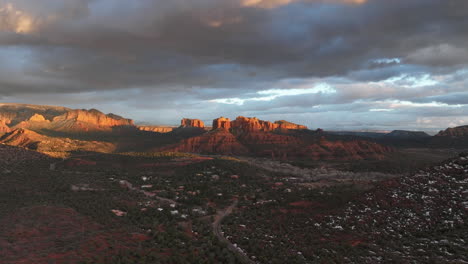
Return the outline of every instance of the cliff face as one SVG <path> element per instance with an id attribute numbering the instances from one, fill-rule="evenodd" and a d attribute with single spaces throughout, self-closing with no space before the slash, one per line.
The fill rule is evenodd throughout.
<path id="1" fill-rule="evenodd" d="M 231 127 L 231 122 L 229 118 L 220 117 L 220 118 L 213 120 L 212 130 L 220 129 L 229 130 Z"/>
<path id="2" fill-rule="evenodd" d="M 74 131 L 105 130 L 109 130 L 114 127 L 127 126 L 134 126 L 133 121 L 129 119 L 125 119 L 119 116 L 111 114 L 106 115 L 99 111 L 94 109 L 88 110 L 73 110 L 66 113 L 60 116 L 54 118 L 51 124 L 54 128 L 54 130 L 63 131 Z"/>
<path id="3" fill-rule="evenodd" d="M 288 129 L 295 130 L 299 130 L 308 129 L 307 126 L 295 124 L 284 120 L 279 120 L 281 121 L 275 121 L 275 124 L 279 126 L 277 127 L 282 130 L 290 130 Z"/>
<path id="4" fill-rule="evenodd" d="M 468 126 L 459 126 L 461 127 L 449 128 L 443 131 L 441 131 L 435 136 L 438 137 L 450 137 L 454 138 L 463 137 L 468 137 Z"/>
<path id="5" fill-rule="evenodd" d="M 6 133 L 10 132 L 10 128 L 6 125 L 4 121 L 0 120 L 0 136 Z"/>
<path id="6" fill-rule="evenodd" d="M 384 157 L 386 153 L 391 152 L 391 148 L 374 143 L 362 140 L 346 141 L 330 141 L 317 134 L 292 133 L 291 129 L 296 130 L 305 129 L 305 126 L 298 125 L 285 121 L 278 121 L 275 123 L 260 120 L 256 118 L 239 117 L 232 121 L 227 118 L 221 117 L 213 121 L 213 130 L 200 136 L 193 137 L 183 140 L 177 144 L 166 147 L 159 150 L 169 151 L 229 155 L 251 155 L 277 158 L 281 159 L 292 158 L 303 158 L 317 160 L 335 159 L 338 160 L 356 160 L 368 158 L 372 158 L 379 159 Z M 273 133 L 280 130 L 281 134 Z"/>
<path id="7" fill-rule="evenodd" d="M 28 121 L 29 119 L 37 114 L 43 116 L 45 119 L 50 120 L 56 116 L 61 115 L 72 109 L 63 107 L 51 106 L 32 105 L 22 104 L 4 104 L 0 103 L 0 120 L 1 120 L 10 127 L 13 127 L 20 123 L 24 121 Z"/>
<path id="8" fill-rule="evenodd" d="M 277 125 L 267 121 L 260 120 L 256 118 L 250 118 L 246 117 L 240 116 L 235 120 L 231 122 L 231 128 L 234 132 L 239 133 L 247 133 L 251 132 L 262 131 L 266 132 L 268 131 L 272 131 L 278 127 Z"/>
<path id="9" fill-rule="evenodd" d="M 0 104 L 0 125 L 2 130 L 6 130 L 5 125 L 13 129 L 20 128 L 35 130 L 45 129 L 58 131 L 71 132 L 102 131 L 112 130 L 113 127 L 128 126 L 134 126 L 133 121 L 113 114 L 106 115 L 95 109 L 89 110 L 73 110 L 68 108 L 51 106 L 30 105 L 16 104 Z"/>
<path id="10" fill-rule="evenodd" d="M 160 133 L 167 133 L 172 132 L 175 128 L 176 127 L 172 127 L 156 126 L 138 126 L 138 128 L 140 131 L 144 131 Z"/>
<path id="11" fill-rule="evenodd" d="M 181 120 L 181 127 L 190 127 L 203 128 L 205 127 L 204 122 L 198 119 L 189 119 L 185 118 Z"/>
<path id="12" fill-rule="evenodd" d="M 240 116 L 235 120 L 231 122 L 230 126 L 232 131 L 236 133 L 247 133 L 260 131 L 263 132 L 269 132 L 277 130 L 294 130 L 307 129 L 307 127 L 302 125 L 298 125 L 293 123 L 282 120 L 274 123 L 268 121 L 260 120 L 257 118 L 252 118 Z"/>

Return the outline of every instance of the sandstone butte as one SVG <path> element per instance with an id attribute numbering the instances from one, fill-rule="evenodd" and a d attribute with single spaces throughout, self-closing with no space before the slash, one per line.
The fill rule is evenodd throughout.
<path id="1" fill-rule="evenodd" d="M 181 127 L 185 128 L 190 127 L 203 128 L 205 127 L 204 122 L 198 119 L 191 119 L 185 118 L 181 120 Z"/>
<path id="2" fill-rule="evenodd" d="M 282 120 L 274 123 L 253 118 L 243 117 L 241 116 L 232 121 L 228 118 L 223 117 L 213 120 L 213 130 L 202 135 L 185 139 L 176 144 L 162 148 L 161 150 L 198 153 L 217 154 L 251 155 L 278 158 L 307 158 L 316 160 L 325 159 L 357 160 L 368 158 L 383 158 L 385 153 L 393 151 L 391 148 L 367 141 L 363 140 L 342 141 L 342 140 L 329 141 L 323 137 L 319 130 L 315 133 L 303 133 L 301 137 L 286 133 L 291 130 L 302 130 L 307 129 L 307 127 Z M 270 133 L 276 131 L 285 132 L 280 134 Z"/>
<path id="3" fill-rule="evenodd" d="M 232 122 L 229 118 L 221 117 L 213 121 L 213 130 L 220 129 L 231 130 L 232 132 L 239 133 L 257 132 L 259 131 L 264 132 L 268 132 L 276 130 L 287 130 L 292 129 L 296 130 L 307 129 L 307 127 L 302 125 L 298 125 L 293 123 L 282 120 L 274 122 L 264 121 L 254 117 L 253 118 L 240 116 L 235 119 Z"/>
<path id="4" fill-rule="evenodd" d="M 99 111 L 95 109 L 90 110 L 73 110 L 66 113 L 60 116 L 55 117 L 52 122 L 55 123 L 70 121 L 80 122 L 82 123 L 86 123 L 100 127 L 105 127 L 128 126 L 134 126 L 133 120 L 123 118 L 114 114 L 110 114 L 106 115 Z"/>
<path id="5" fill-rule="evenodd" d="M 163 133 L 168 133 L 173 131 L 176 127 L 166 126 L 138 126 L 138 129 L 142 131 L 152 132 Z"/>

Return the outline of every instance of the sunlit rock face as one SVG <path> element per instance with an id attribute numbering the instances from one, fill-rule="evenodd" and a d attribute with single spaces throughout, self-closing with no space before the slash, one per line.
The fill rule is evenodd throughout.
<path id="1" fill-rule="evenodd" d="M 278 127 L 279 129 L 284 130 L 293 129 L 295 130 L 308 129 L 307 126 L 295 124 L 284 120 L 278 120 L 280 121 L 275 121 L 275 123 Z"/>
<path id="2" fill-rule="evenodd" d="M 40 116 L 47 120 L 51 120 L 55 117 L 63 114 L 72 109 L 56 106 L 29 105 L 27 104 L 10 104 L 0 103 L 0 120 L 3 120 L 9 127 L 13 127 L 24 121 L 32 121 L 34 122 L 39 121 L 43 121 Z"/>
<path id="3" fill-rule="evenodd" d="M 259 120 L 258 118 L 251 118 L 240 116 L 235 120 L 231 122 L 231 127 L 234 132 L 241 133 L 263 131 L 265 132 L 274 130 L 278 127 L 277 125 L 268 121 Z"/>
<path id="4" fill-rule="evenodd" d="M 235 120 L 231 122 L 231 130 L 236 133 L 256 132 L 257 131 L 265 132 L 269 132 L 277 130 L 287 130 L 294 129 L 292 130 L 303 129 L 307 129 L 307 127 L 302 125 L 298 125 L 284 120 L 277 121 L 274 123 L 268 121 L 260 120 L 257 118 L 252 118 L 240 116 Z"/>
<path id="5" fill-rule="evenodd" d="M 138 129 L 141 131 L 153 132 L 160 133 L 167 133 L 172 132 L 175 128 L 176 127 L 164 126 L 138 126 Z"/>
<path id="6" fill-rule="evenodd" d="M 373 142 L 362 140 L 345 141 L 339 140 L 328 140 L 320 133 L 308 131 L 306 126 L 296 124 L 281 120 L 274 123 L 253 118 L 240 116 L 232 121 L 228 118 L 222 117 L 214 120 L 212 130 L 201 135 L 185 139 L 176 144 L 159 149 L 165 151 L 187 152 L 191 153 L 249 155 L 267 157 L 271 157 L 276 159 L 303 158 L 315 160 L 357 160 L 369 158 L 379 159 L 384 158 L 386 153 L 392 152 L 392 148 L 387 147 Z"/>
<path id="7" fill-rule="evenodd" d="M 94 109 L 90 110 L 73 110 L 66 113 L 60 116 L 54 118 L 51 124 L 54 130 L 61 131 L 71 131 L 69 132 L 77 131 L 110 130 L 114 127 L 131 126 L 135 126 L 132 120 L 123 118 L 119 116 L 111 114 L 106 115 L 99 111 Z"/>
<path id="8" fill-rule="evenodd" d="M 231 127 L 231 122 L 229 118 L 221 117 L 220 118 L 213 120 L 213 122 L 212 129 L 214 130 L 218 129 L 229 130 Z"/>
<path id="9" fill-rule="evenodd" d="M 204 122 L 198 119 L 191 119 L 185 118 L 181 120 L 181 127 L 190 127 L 203 128 L 205 127 Z"/>
<path id="10" fill-rule="evenodd" d="M 63 107 L 34 105 L 14 104 L 0 104 L 0 119 L 3 124 L 13 129 L 19 128 L 35 130 L 41 130 L 45 129 L 50 130 L 66 132 L 106 131 L 111 130 L 115 127 L 130 126 L 134 126 L 133 121 L 113 114 L 104 114 L 96 109 L 86 110 L 75 110 Z"/>
<path id="11" fill-rule="evenodd" d="M 10 128 L 7 126 L 3 120 L 0 120 L 0 136 L 6 133 L 10 132 Z"/>

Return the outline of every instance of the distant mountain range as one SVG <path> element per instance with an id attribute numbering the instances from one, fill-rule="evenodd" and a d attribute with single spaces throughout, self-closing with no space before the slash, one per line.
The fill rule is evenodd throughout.
<path id="1" fill-rule="evenodd" d="M 394 146 L 432 146 L 441 147 L 468 146 L 468 126 L 447 129 L 432 137 L 424 132 L 397 130 L 387 133 L 333 131 L 310 130 L 305 126 L 283 120 L 272 122 L 240 116 L 233 120 L 223 117 L 213 120 L 211 127 L 206 127 L 202 120 L 184 118 L 179 127 L 145 126 L 136 126 L 132 120 L 113 114 L 104 114 L 98 110 L 72 109 L 64 107 L 17 104 L 0 104 L 0 143 L 29 148 L 45 152 L 83 150 L 88 151 L 113 152 L 121 150 L 132 151 L 169 151 L 227 155 L 244 155 L 291 159 L 334 160 L 381 159 L 388 153 L 394 151 Z"/>

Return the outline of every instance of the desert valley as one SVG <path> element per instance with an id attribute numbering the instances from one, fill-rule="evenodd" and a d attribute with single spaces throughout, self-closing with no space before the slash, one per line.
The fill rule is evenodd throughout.
<path id="1" fill-rule="evenodd" d="M 468 149 L 468 130 L 464 127 L 449 128 L 432 137 L 423 132 L 395 131 L 390 133 L 338 132 L 312 128 L 282 120 L 273 122 L 246 117 L 215 119 L 209 127 L 197 119 L 183 119 L 179 127 L 139 126 L 129 119 L 113 114 L 105 114 L 97 110 L 70 109 L 62 107 L 14 104 L 0 104 L 0 175 L 2 202 L 0 206 L 0 263 L 328 263 L 332 262 L 371 263 L 382 262 L 413 263 L 418 261 L 444 263 L 466 263 L 468 201 L 467 196 L 468 154 L 460 154 Z"/>

